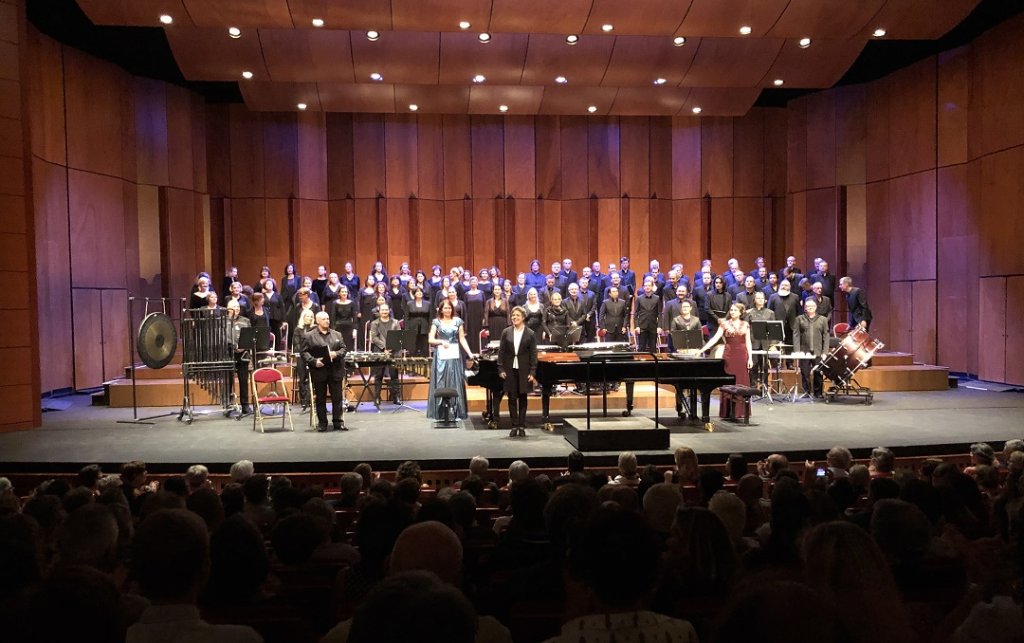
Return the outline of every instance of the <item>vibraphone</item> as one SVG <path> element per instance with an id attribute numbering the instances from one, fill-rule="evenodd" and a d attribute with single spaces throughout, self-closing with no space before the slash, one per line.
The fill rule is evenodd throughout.
<path id="1" fill-rule="evenodd" d="M 222 309 L 184 309 L 182 313 L 181 332 L 183 343 L 182 375 L 183 379 L 183 401 L 177 420 L 191 424 L 196 414 L 193 408 L 190 391 L 191 384 L 197 384 L 210 394 L 222 408 L 225 416 L 229 415 L 233 408 L 232 403 L 233 380 L 235 373 L 234 348 L 232 344 L 232 322 Z"/>

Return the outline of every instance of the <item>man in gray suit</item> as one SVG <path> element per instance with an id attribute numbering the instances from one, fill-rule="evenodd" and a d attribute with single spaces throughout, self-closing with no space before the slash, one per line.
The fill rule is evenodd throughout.
<path id="1" fill-rule="evenodd" d="M 808 299 L 804 306 L 804 314 L 798 316 L 794 329 L 794 351 L 813 354 L 817 359 L 828 350 L 829 342 L 829 330 L 826 318 L 817 314 L 817 302 L 813 299 Z M 808 395 L 813 394 L 814 398 L 823 398 L 823 380 L 820 371 L 813 371 L 813 389 L 811 385 L 810 377 L 813 366 L 818 360 L 799 360 L 803 390 Z"/>

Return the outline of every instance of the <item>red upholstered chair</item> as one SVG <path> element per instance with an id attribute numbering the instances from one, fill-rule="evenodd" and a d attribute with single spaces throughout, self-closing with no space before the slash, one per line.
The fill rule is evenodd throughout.
<path id="1" fill-rule="evenodd" d="M 261 434 L 264 430 L 262 407 L 266 405 L 279 405 L 282 410 L 282 429 L 285 428 L 285 418 L 291 431 L 294 431 L 290 410 L 290 397 L 285 383 L 283 374 L 278 369 L 270 367 L 255 369 L 251 376 L 251 388 L 254 399 L 254 430 L 259 427 Z"/>
<path id="2" fill-rule="evenodd" d="M 848 333 L 850 329 L 850 324 L 843 322 L 839 322 L 841 323 L 836 323 L 833 327 L 833 336 L 837 338 L 841 337 Z"/>

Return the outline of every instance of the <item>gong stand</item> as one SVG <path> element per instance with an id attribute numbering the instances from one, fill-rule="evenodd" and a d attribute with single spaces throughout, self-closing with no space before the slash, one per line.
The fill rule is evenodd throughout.
<path id="1" fill-rule="evenodd" d="M 167 313 L 169 301 L 177 303 L 178 310 L 185 306 L 185 298 L 145 298 L 141 300 L 144 305 L 143 320 L 138 331 L 138 344 L 133 329 L 133 314 L 137 298 L 129 294 L 127 298 L 127 308 L 128 322 L 127 326 L 132 394 L 132 406 L 133 416 L 131 420 L 119 420 L 117 423 L 154 425 L 153 420 L 177 415 L 176 411 L 143 417 L 138 416 L 136 362 L 136 349 L 147 367 L 157 369 L 162 368 L 172 361 L 177 348 L 177 336 L 173 323 Z M 152 341 L 155 336 L 158 341 Z M 150 312 L 152 306 L 154 313 Z"/>

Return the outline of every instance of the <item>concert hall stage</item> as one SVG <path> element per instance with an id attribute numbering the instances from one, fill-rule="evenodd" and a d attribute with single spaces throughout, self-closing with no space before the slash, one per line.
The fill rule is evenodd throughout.
<path id="1" fill-rule="evenodd" d="M 172 417 L 157 418 L 152 425 L 117 423 L 131 418 L 131 410 L 89 406 L 88 395 L 63 398 L 73 404 L 66 410 L 45 413 L 42 428 L 0 435 L 0 471 L 70 471 L 92 461 L 112 466 L 136 458 L 147 462 L 152 472 L 180 472 L 189 464 L 204 463 L 214 471 L 225 471 L 234 460 L 251 459 L 265 472 L 344 470 L 363 460 L 385 469 L 405 459 L 415 459 L 432 468 L 460 468 L 472 455 L 485 454 L 495 466 L 506 466 L 513 459 L 523 459 L 534 466 L 560 466 L 572 448 L 557 427 L 552 434 L 540 429 L 539 398 L 531 398 L 531 424 L 526 438 L 510 439 L 507 428 L 488 431 L 477 413 L 459 429 L 434 429 L 420 410 L 399 409 L 386 404 L 378 414 L 370 404 L 347 416 L 348 432 L 317 433 L 308 431 L 307 415 L 295 413 L 295 433 L 280 431 L 280 418 L 269 418 L 266 435 L 253 431 L 251 417 L 238 421 L 223 418 L 219 413 L 199 417 L 189 426 Z M 735 424 L 714 418 L 714 432 L 706 433 L 700 425 L 678 423 L 673 414 L 661 418 L 671 431 L 670 450 L 683 444 L 694 448 L 704 462 L 723 461 L 727 453 L 741 452 L 756 456 L 778 451 L 797 457 L 821 457 L 826 449 L 838 443 L 852 448 L 859 457 L 878 444 L 893 447 L 899 455 L 962 452 L 969 443 L 1023 437 L 1024 393 L 978 390 L 963 386 L 945 391 L 876 394 L 873 406 L 814 402 L 776 403 L 754 402 L 751 424 Z M 672 451 L 642 452 L 642 462 L 668 463 Z M 594 464 L 614 464 L 616 453 L 588 454 Z M 140 416 L 170 411 L 165 409 L 140 409 Z M 717 398 L 712 401 L 712 415 L 717 417 Z M 651 409 L 642 409 L 639 413 L 651 418 Z M 422 410 L 423 401 L 413 405 Z"/>

